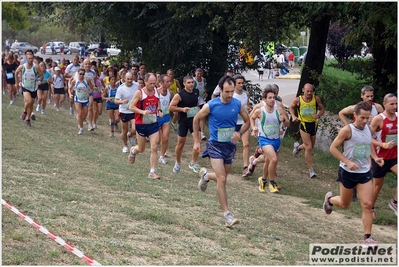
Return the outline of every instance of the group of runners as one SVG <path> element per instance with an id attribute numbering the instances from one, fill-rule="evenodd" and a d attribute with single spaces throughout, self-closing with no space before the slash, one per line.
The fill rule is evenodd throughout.
<path id="1" fill-rule="evenodd" d="M 78 123 L 78 135 L 84 134 L 83 125 L 86 120 L 89 132 L 97 129 L 97 117 L 102 114 L 103 102 L 109 117 L 110 138 L 114 137 L 115 129 L 121 124 L 122 153 L 128 153 L 128 162 L 135 164 L 137 155 L 145 151 L 146 143 L 150 142 L 150 169 L 148 177 L 152 179 L 161 179 L 156 170 L 156 163 L 167 164 L 169 138 L 172 128 L 176 130 L 175 162 L 171 171 L 177 174 L 181 172 L 183 152 L 189 131 L 194 141 L 189 168 L 200 176 L 198 186 L 201 191 L 205 191 L 210 180 L 215 181 L 217 194 L 227 228 L 239 222 L 228 209 L 226 186 L 227 176 L 235 156 L 237 143 L 241 141 L 243 148 L 243 177 L 251 176 L 257 164 L 263 163 L 262 176 L 258 178 L 259 191 L 277 193 L 281 188 L 276 181 L 277 177 L 276 170 L 281 141 L 286 129 L 290 124 L 290 117 L 284 107 L 276 84 L 269 84 L 263 90 L 261 102 L 252 107 L 249 101 L 249 93 L 245 89 L 245 77 L 228 70 L 220 80 L 212 95 L 212 99 L 206 102 L 206 82 L 201 68 L 196 69 L 194 77 L 188 75 L 183 78 L 183 86 L 175 79 L 173 69 L 168 70 L 166 74 L 156 73 L 147 73 L 145 63 L 131 66 L 126 61 L 120 69 L 116 66 L 102 66 L 100 62 L 92 62 L 88 59 L 80 60 L 77 55 L 63 71 L 55 64 L 50 71 L 44 63 L 34 57 L 32 50 L 25 53 L 26 62 L 11 70 L 7 66 L 4 68 L 7 86 L 11 84 L 15 86 L 9 90 L 13 100 L 17 87 L 21 86 L 24 98 L 24 110 L 21 117 L 29 127 L 36 96 L 38 102 L 36 111 L 44 110 L 47 95 L 38 94 L 46 83 L 54 87 L 54 100 L 57 112 L 67 93 L 69 97 L 70 113 L 72 117 L 76 108 Z M 371 225 L 376 213 L 374 205 L 387 172 L 391 171 L 397 176 L 397 97 L 393 94 L 386 94 L 382 106 L 372 102 L 375 93 L 372 87 L 366 85 L 361 92 L 362 102 L 344 109 L 339 114 L 345 126 L 339 132 L 330 149 L 333 156 L 340 160 L 338 179 L 341 193 L 334 197 L 331 191 L 326 194 L 323 206 L 326 213 L 330 215 L 333 205 L 347 209 L 354 196 L 358 195 L 363 212 L 364 244 L 374 244 L 371 234 Z M 292 122 L 300 122 L 300 135 L 303 143 L 295 142 L 293 155 L 297 156 L 303 149 L 310 179 L 317 177 L 312 160 L 312 152 L 315 146 L 318 121 L 325 113 L 321 99 L 314 94 L 314 86 L 307 82 L 302 89 L 303 94 L 295 98 L 289 108 Z M 199 155 L 209 157 L 213 172 L 199 166 L 198 159 Z M 259 141 L 254 154 L 250 156 L 250 134 Z M 397 213 L 397 193 L 388 206 Z M 349 123 L 346 115 L 354 115 L 354 123 Z M 201 150 L 201 143 L 206 140 L 205 148 Z M 209 138 L 207 138 L 205 128 L 208 128 Z M 158 158 L 158 146 L 162 147 Z"/>

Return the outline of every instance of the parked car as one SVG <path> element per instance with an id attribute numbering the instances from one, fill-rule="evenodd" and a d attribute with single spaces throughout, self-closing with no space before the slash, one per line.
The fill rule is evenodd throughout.
<path id="1" fill-rule="evenodd" d="M 64 42 L 60 41 L 53 41 L 54 43 L 55 54 L 61 53 L 60 47 L 61 43 L 64 47 L 64 51 L 63 52 L 64 54 L 68 54 L 69 52 L 69 48 Z M 40 49 L 41 54 L 53 54 L 51 48 L 51 42 L 47 42 L 49 43 L 46 43 L 46 47 L 45 52 L 42 46 Z"/>
<path id="2" fill-rule="evenodd" d="M 95 57 L 106 56 L 107 56 L 107 51 L 108 45 L 105 43 L 94 43 L 89 45 L 85 52 L 85 56 L 87 56 L 91 54 L 93 52 Z"/>
<path id="3" fill-rule="evenodd" d="M 27 42 L 19 42 L 11 45 L 11 51 L 19 55 L 20 55 L 24 54 L 27 50 L 31 49 L 34 53 L 34 54 L 39 51 L 38 48 L 39 47 L 34 46 L 31 44 Z"/>
<path id="4" fill-rule="evenodd" d="M 80 54 L 81 46 L 86 47 L 86 42 L 70 42 L 69 44 L 69 48 L 70 54 Z"/>
<path id="5" fill-rule="evenodd" d="M 120 49 L 115 46 L 117 45 L 112 45 L 108 48 L 107 49 L 107 55 L 110 56 L 115 56 L 120 55 L 118 54 L 122 51 Z"/>

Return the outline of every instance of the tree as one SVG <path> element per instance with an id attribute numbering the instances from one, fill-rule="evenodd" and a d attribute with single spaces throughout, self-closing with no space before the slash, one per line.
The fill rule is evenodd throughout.
<path id="1" fill-rule="evenodd" d="M 27 8 L 28 4 L 26 3 L 4 2 L 2 4 L 2 20 L 4 20 L 7 24 L 10 29 L 15 30 L 21 30 L 25 29 L 29 27 L 29 17 L 31 14 L 27 11 L 28 9 Z"/>
<path id="2" fill-rule="evenodd" d="M 345 64 L 349 58 L 351 58 L 355 53 L 355 49 L 351 45 L 345 44 L 345 37 L 350 31 L 350 27 L 346 26 L 340 26 L 339 21 L 335 21 L 337 22 L 332 23 L 329 28 L 327 42 L 328 47 L 330 52 L 338 62 L 338 67 L 345 69 Z"/>

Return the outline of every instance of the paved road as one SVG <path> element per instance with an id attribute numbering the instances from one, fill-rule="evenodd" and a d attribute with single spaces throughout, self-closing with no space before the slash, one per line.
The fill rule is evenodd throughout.
<path id="1" fill-rule="evenodd" d="M 300 79 L 299 78 L 299 69 L 294 69 L 291 73 L 283 76 L 281 74 L 279 78 L 271 79 L 267 79 L 267 74 L 264 75 L 265 78 L 263 80 L 259 80 L 257 71 L 253 70 L 250 70 L 247 72 L 242 73 L 245 78 L 253 83 L 259 84 L 262 89 L 268 84 L 277 84 L 280 89 L 279 94 L 283 100 L 283 104 L 289 106 L 292 102 L 296 95 L 298 88 Z"/>

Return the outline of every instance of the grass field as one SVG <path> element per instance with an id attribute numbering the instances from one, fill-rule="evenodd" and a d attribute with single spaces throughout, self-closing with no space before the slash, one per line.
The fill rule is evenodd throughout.
<path id="1" fill-rule="evenodd" d="M 261 168 L 257 167 L 254 176 L 244 180 L 240 175 L 242 168 L 242 147 L 239 148 L 227 182 L 227 190 L 230 210 L 241 222 L 232 229 L 225 229 L 221 209 L 216 196 L 215 183 L 210 182 L 206 193 L 201 193 L 197 187 L 199 177 L 188 168 L 193 141 L 189 137 L 183 155 L 181 174 L 172 173 L 176 134 L 172 132 L 170 138 L 168 165 L 157 164 L 157 173 L 162 176 L 160 181 L 148 179 L 149 165 L 149 149 L 137 156 L 135 165 L 128 164 L 127 155 L 122 153 L 122 143 L 118 132 L 114 138 L 108 139 L 109 128 L 107 115 L 103 114 L 99 121 L 99 129 L 89 133 L 85 124 L 85 134 L 79 137 L 76 118 L 71 118 L 66 104 L 58 114 L 50 104 L 45 115 L 36 114 L 37 118 L 29 129 L 20 118 L 23 106 L 23 100 L 20 95 L 13 106 L 8 106 L 7 98 L 2 98 L 2 198 L 103 265 L 307 265 L 309 243 L 358 243 L 362 241 L 363 231 L 360 204 L 355 202 L 346 210 L 335 209 L 328 217 L 321 208 L 326 191 L 338 192 L 338 186 L 335 181 L 338 163 L 330 154 L 314 151 L 315 168 L 318 179 L 309 179 L 303 153 L 296 158 L 291 155 L 293 140 L 288 137 L 283 139 L 277 172 L 282 191 L 277 194 L 258 192 L 257 178 L 261 175 Z M 85 265 L 83 261 L 24 221 L 5 207 L 2 208 L 2 265 Z M 397 218 L 387 205 L 397 185 L 395 176 L 391 175 L 387 179 L 376 205 L 377 215 L 373 229 L 373 238 L 382 243 L 397 243 Z M 199 164 L 210 169 L 209 159 L 199 159 Z"/>

